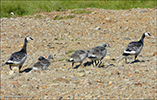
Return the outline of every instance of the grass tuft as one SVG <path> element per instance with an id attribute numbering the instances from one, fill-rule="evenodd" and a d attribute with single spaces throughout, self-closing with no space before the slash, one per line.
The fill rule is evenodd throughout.
<path id="1" fill-rule="evenodd" d="M 72 15 L 67 15 L 69 16 L 56 16 L 52 19 L 54 20 L 58 20 L 65 19 L 74 18 L 76 16 Z"/>
<path id="2" fill-rule="evenodd" d="M 69 50 L 69 51 L 65 53 L 68 54 L 69 54 L 75 51 L 76 50 Z"/>
<path id="3" fill-rule="evenodd" d="M 50 12 L 55 10 L 56 11 L 65 11 L 68 9 L 85 9 L 91 7 L 89 8 L 94 8 L 111 9 L 130 9 L 139 7 L 140 8 L 156 8 L 156 1 L 154 0 L 122 0 L 116 1 L 102 0 L 98 1 L 92 0 L 73 0 L 75 1 L 67 0 L 60 0 L 52 1 L 48 0 L 44 1 L 39 1 L 33 0 L 35 1 L 30 1 L 6 0 L 2 0 L 1 3 L 1 9 L 0 7 L 1 14 L 0 18 L 5 17 L 12 17 L 10 13 L 12 12 L 16 15 L 14 16 L 22 16 L 29 15 L 41 12 Z M 76 10 L 72 12 L 76 14 L 88 13 L 91 13 L 91 11 Z"/>
<path id="4" fill-rule="evenodd" d="M 88 11 L 77 9 L 79 10 L 75 10 L 70 13 L 77 14 L 89 14 L 93 11 Z"/>

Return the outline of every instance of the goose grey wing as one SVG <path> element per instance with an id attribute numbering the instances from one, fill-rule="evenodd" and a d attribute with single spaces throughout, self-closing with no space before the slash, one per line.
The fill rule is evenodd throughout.
<path id="1" fill-rule="evenodd" d="M 33 66 L 34 67 L 39 68 L 43 66 L 40 62 L 36 62 Z"/>
<path id="2" fill-rule="evenodd" d="M 14 52 L 8 60 L 19 62 L 23 59 L 27 57 L 27 54 L 23 52 L 15 52 L 15 54 Z"/>
<path id="3" fill-rule="evenodd" d="M 74 53 L 80 55 L 85 53 L 87 53 L 83 50 L 79 50 Z"/>
<path id="4" fill-rule="evenodd" d="M 98 46 L 91 49 L 96 50 L 102 51 L 106 50 L 106 48 L 101 46 Z"/>
<path id="5" fill-rule="evenodd" d="M 50 63 L 47 59 L 43 59 L 38 61 L 44 66 L 49 66 L 50 64 Z"/>
<path id="6" fill-rule="evenodd" d="M 42 70 L 43 69 L 43 65 L 39 62 L 37 62 L 33 65 L 33 69 L 38 70 Z"/>
<path id="7" fill-rule="evenodd" d="M 137 51 L 141 46 L 142 48 L 142 43 L 138 42 L 130 42 L 125 50 L 128 51 Z"/>

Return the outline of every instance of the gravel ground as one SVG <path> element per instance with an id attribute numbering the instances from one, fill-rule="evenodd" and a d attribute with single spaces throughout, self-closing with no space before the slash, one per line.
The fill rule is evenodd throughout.
<path id="1" fill-rule="evenodd" d="M 109 10 L 93 8 L 93 9 L 89 8 L 85 11 L 92 11 L 92 14 L 72 14 L 72 10 L 61 12 L 50 12 L 48 13 L 44 12 L 34 15 L 22 17 L 10 18 L 0 18 L 1 26 L 1 55 L 0 59 L 1 63 L 1 100 L 14 98 L 15 99 L 82 99 L 131 99 L 157 99 L 157 83 L 156 78 L 157 52 L 156 45 L 157 47 L 156 20 L 156 9 L 139 9 L 141 8 L 126 10 Z M 83 50 L 87 50 L 100 45 L 105 42 L 109 43 L 111 47 L 106 49 L 108 50 L 107 55 L 102 61 L 103 61 L 102 67 L 98 68 L 92 67 L 89 59 L 85 59 L 84 64 L 76 69 L 71 69 L 71 63 L 66 61 L 68 60 L 73 51 L 81 49 Z M 12 53 L 21 49 L 26 36 L 31 36 L 34 40 L 28 43 L 27 49 L 28 57 L 22 68 L 22 73 L 11 73 L 10 69 L 5 63 Z M 125 64 L 122 58 L 122 54 L 129 42 L 139 40 L 144 32 L 149 32 L 152 36 L 149 38 L 146 37 L 144 41 L 144 47 L 137 59 L 140 61 L 132 64 Z M 37 60 L 39 56 L 46 56 L 52 54 L 55 58 L 46 70 L 42 71 L 30 72 L 33 65 Z M 53 20 L 52 18 L 60 16 L 67 16 L 69 15 L 73 15 L 76 17 L 74 18 L 58 20 Z M 129 62 L 134 61 L 130 57 Z"/>

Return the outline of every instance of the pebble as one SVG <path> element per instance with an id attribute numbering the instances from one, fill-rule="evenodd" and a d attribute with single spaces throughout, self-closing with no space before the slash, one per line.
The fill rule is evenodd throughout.
<path id="1" fill-rule="evenodd" d="M 79 76 L 84 77 L 85 75 L 85 73 L 76 73 L 76 76 Z"/>
<path id="2" fill-rule="evenodd" d="M 141 10 L 140 13 L 144 13 L 148 11 L 145 10 Z"/>
<path id="3" fill-rule="evenodd" d="M 128 37 L 125 37 L 124 40 L 132 40 Z"/>
<path id="4" fill-rule="evenodd" d="M 95 28 L 95 30 L 102 30 L 100 29 L 102 28 L 99 27 Z"/>
<path id="5" fill-rule="evenodd" d="M 112 74 L 115 75 L 119 75 L 120 74 L 118 70 L 117 69 L 113 69 Z"/>
<path id="6" fill-rule="evenodd" d="M 107 17 L 105 18 L 107 21 L 111 20 L 111 17 Z"/>
<path id="7" fill-rule="evenodd" d="M 112 75 L 112 72 L 110 71 L 105 72 L 106 75 Z"/>
<path id="8" fill-rule="evenodd" d="M 15 73 L 12 69 L 10 72 L 9 70 L 9 75 L 13 75 Z"/>
<path id="9" fill-rule="evenodd" d="M 108 56 L 105 56 L 105 59 L 110 59 L 112 57 Z"/>

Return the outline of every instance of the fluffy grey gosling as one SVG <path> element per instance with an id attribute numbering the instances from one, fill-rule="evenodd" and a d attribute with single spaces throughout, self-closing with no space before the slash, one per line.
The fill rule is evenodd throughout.
<path id="1" fill-rule="evenodd" d="M 47 59 L 46 59 L 42 56 L 41 55 L 38 59 L 38 63 L 37 61 L 33 66 L 33 69 L 36 70 L 41 70 L 39 71 L 47 69 L 47 66 L 48 68 L 51 63 L 52 58 L 53 60 L 53 56 L 52 55 L 48 55 Z"/>
<path id="2" fill-rule="evenodd" d="M 71 62 L 72 62 L 72 69 L 74 65 L 74 63 L 80 63 L 79 67 L 81 65 L 84 60 L 88 55 L 86 51 L 82 50 L 78 50 L 73 53 L 68 61 Z"/>

